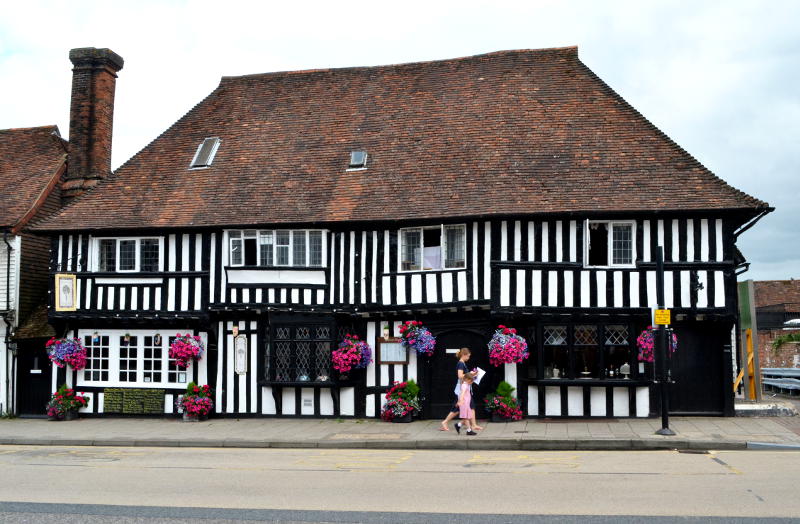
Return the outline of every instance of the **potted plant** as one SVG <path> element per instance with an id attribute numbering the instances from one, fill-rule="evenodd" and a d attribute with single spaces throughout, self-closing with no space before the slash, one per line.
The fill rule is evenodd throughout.
<path id="1" fill-rule="evenodd" d="M 58 367 L 62 368 L 68 365 L 72 367 L 76 371 L 84 368 L 86 364 L 86 349 L 78 338 L 67 338 L 57 339 L 53 337 L 46 343 L 46 347 L 50 360 Z"/>
<path id="2" fill-rule="evenodd" d="M 348 333 L 336 349 L 332 351 L 331 358 L 333 364 L 333 368 L 340 373 L 340 378 L 344 380 L 348 379 L 347 374 L 353 369 L 362 369 L 367 367 L 372 361 L 372 349 L 366 342 L 359 339 L 358 335 L 354 335 Z"/>
<path id="3" fill-rule="evenodd" d="M 427 328 L 423 326 L 422 322 L 418 321 L 405 321 L 399 328 L 401 343 L 404 347 L 414 350 L 418 353 L 429 357 L 432 356 L 435 348 L 436 340 Z"/>
<path id="4" fill-rule="evenodd" d="M 648 326 L 637 338 L 638 358 L 639 362 L 643 362 L 654 363 L 655 334 L 657 329 L 652 326 Z M 668 333 L 669 337 L 669 354 L 672 355 L 677 349 L 677 336 L 671 331 Z"/>
<path id="5" fill-rule="evenodd" d="M 179 409 L 183 414 L 183 420 L 195 422 L 201 420 L 206 420 L 214 406 L 212 397 L 213 391 L 209 385 L 198 386 L 194 382 L 190 382 L 187 386 L 186 393 L 178 399 Z"/>
<path id="6" fill-rule="evenodd" d="M 175 340 L 170 344 L 169 353 L 169 357 L 176 361 L 176 366 L 182 368 L 187 368 L 192 361 L 201 359 L 204 349 L 201 338 L 187 333 L 186 335 L 177 334 Z"/>
<path id="7" fill-rule="evenodd" d="M 494 394 L 487 395 L 485 399 L 486 409 L 491 415 L 491 421 L 493 422 L 522 420 L 523 416 L 523 412 L 519 407 L 517 399 L 511 395 L 516 389 L 509 383 L 503 380 L 498 386 Z"/>
<path id="8" fill-rule="evenodd" d="M 499 325 L 488 345 L 490 363 L 496 367 L 498 367 L 502 364 L 520 363 L 529 356 L 528 348 L 525 339 L 517 334 L 515 329 L 503 325 Z"/>
<path id="9" fill-rule="evenodd" d="M 418 397 L 420 389 L 414 380 L 411 379 L 405 382 L 399 382 L 395 381 L 385 396 L 386 402 L 383 406 L 381 416 L 382 419 L 388 422 L 401 423 L 408 423 L 412 421 L 412 417 L 421 411 Z"/>
<path id="10" fill-rule="evenodd" d="M 89 402 L 89 397 L 84 396 L 72 389 L 67 387 L 66 384 L 62 384 L 55 393 L 52 394 L 50 399 L 47 404 L 47 414 L 50 420 L 73 420 L 78 417 L 78 410 L 83 407 L 87 406 Z"/>

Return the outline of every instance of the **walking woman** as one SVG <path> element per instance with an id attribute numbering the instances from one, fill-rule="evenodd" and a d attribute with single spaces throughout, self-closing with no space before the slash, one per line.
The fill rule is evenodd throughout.
<path id="1" fill-rule="evenodd" d="M 460 390 L 464 376 L 469 373 L 469 370 L 466 363 L 469 359 L 471 355 L 471 350 L 465 347 L 458 350 L 456 356 L 458 359 L 456 370 L 457 374 L 457 382 L 454 390 L 455 398 L 452 408 L 445 419 L 441 423 L 440 431 L 449 431 L 448 423 L 458 416 L 460 411 L 458 405 L 460 394 Z"/>

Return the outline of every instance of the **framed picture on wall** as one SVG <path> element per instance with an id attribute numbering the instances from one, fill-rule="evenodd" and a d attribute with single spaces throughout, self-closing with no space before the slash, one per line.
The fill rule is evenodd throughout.
<path id="1" fill-rule="evenodd" d="M 379 336 L 376 341 L 376 360 L 378 364 L 408 364 L 408 350 L 401 343 L 401 339 L 397 338 L 390 338 L 386 339 Z"/>
<path id="2" fill-rule="evenodd" d="M 74 311 L 77 309 L 76 284 L 76 274 L 55 274 L 55 311 Z"/>

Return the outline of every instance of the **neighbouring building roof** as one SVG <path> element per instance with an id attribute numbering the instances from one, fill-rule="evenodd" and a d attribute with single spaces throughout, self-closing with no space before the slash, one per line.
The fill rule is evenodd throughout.
<path id="1" fill-rule="evenodd" d="M 756 308 L 763 308 L 775 310 L 775 311 L 800 312 L 800 280 L 795 280 L 783 280 L 753 281 L 754 287 L 755 304 Z"/>
<path id="2" fill-rule="evenodd" d="M 61 139 L 56 125 L 39 127 L 0 130 L 0 227 L 13 228 L 33 216 L 37 207 L 57 184 L 60 173 L 66 160 L 66 143 Z"/>
<path id="3" fill-rule="evenodd" d="M 211 94 L 103 182 L 39 227 L 48 230 L 174 227 L 422 219 L 518 214 L 660 210 L 760 210 L 769 205 L 727 185 L 638 113 L 579 60 L 576 47 L 554 49 L 505 51 L 464 58 L 398 65 L 272 73 L 224 78 Z M 189 170 L 198 147 L 207 137 L 222 139 L 210 168 Z M 367 169 L 347 171 L 352 150 L 368 152 Z"/>

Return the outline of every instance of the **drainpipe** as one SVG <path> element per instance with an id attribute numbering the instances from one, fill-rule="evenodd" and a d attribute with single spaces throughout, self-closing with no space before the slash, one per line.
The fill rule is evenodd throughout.
<path id="1" fill-rule="evenodd" d="M 13 248 L 8 240 L 9 230 L 4 228 L 3 235 L 3 240 L 7 249 L 7 259 L 6 263 L 7 267 L 6 278 L 6 306 L 2 316 L 6 324 L 5 333 L 5 344 L 7 355 L 10 351 L 9 347 L 11 338 L 11 322 L 12 314 L 10 306 L 10 277 L 11 255 Z M 13 389 L 11 389 L 11 380 L 13 380 L 13 375 L 9 375 L 6 369 L 7 389 L 6 393 L 7 399 L 6 413 L 12 413 L 11 407 L 12 401 Z M 14 362 L 10 362 L 11 364 L 8 368 L 13 370 Z"/>

